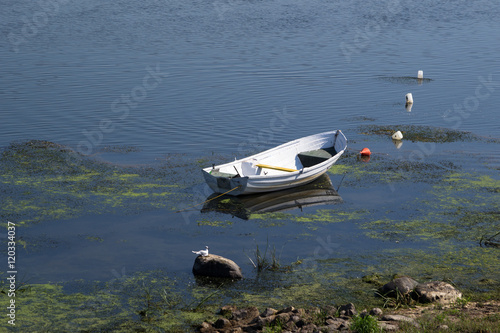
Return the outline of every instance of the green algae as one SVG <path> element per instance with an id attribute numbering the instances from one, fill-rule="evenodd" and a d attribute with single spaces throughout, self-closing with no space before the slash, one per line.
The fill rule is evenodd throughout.
<path id="1" fill-rule="evenodd" d="M 89 241 L 93 242 L 97 242 L 101 243 L 104 242 L 104 239 L 99 236 L 93 235 L 78 235 L 81 237 Z"/>
<path id="2" fill-rule="evenodd" d="M 365 210 L 357 210 L 353 211 L 336 209 L 321 209 L 313 213 L 309 213 L 301 215 L 286 213 L 270 213 L 252 214 L 249 218 L 260 222 L 260 226 L 273 227 L 284 225 L 288 221 L 304 224 L 309 228 L 314 230 L 320 225 L 325 224 L 345 222 L 358 221 L 368 214 L 370 213 Z"/>
<path id="3" fill-rule="evenodd" d="M 344 159 L 342 164 L 334 164 L 328 171 L 328 173 L 336 176 L 345 175 L 342 185 L 352 187 L 371 187 L 377 184 L 395 184 L 410 181 L 413 183 L 430 183 L 434 182 L 442 177 L 443 173 L 456 169 L 453 164 L 445 166 L 440 163 L 434 163 L 419 161 L 410 161 L 403 159 L 395 159 L 388 157 L 379 157 L 370 161 L 370 163 L 365 163 L 358 160 L 354 154 L 348 154 L 348 158 Z"/>
<path id="4" fill-rule="evenodd" d="M 386 76 L 388 77 L 383 76 L 379 76 L 378 79 L 392 83 L 400 84 L 413 85 L 427 83 L 433 82 L 435 80 L 428 78 L 422 78 L 407 76 Z"/>
<path id="5" fill-rule="evenodd" d="M 429 191 L 425 199 L 416 198 L 414 202 L 406 204 L 409 206 L 420 207 L 411 218 L 387 218 L 365 222 L 361 227 L 367 231 L 366 235 L 373 238 L 392 240 L 436 240 L 477 241 L 490 230 L 498 230 L 498 215 L 500 211 L 500 204 L 496 195 L 500 182 L 487 175 L 454 172 L 443 175 L 442 181 L 435 183 Z"/>
<path id="6" fill-rule="evenodd" d="M 330 223 L 335 223 L 344 222 L 357 221 L 361 219 L 369 213 L 368 211 L 364 210 L 349 211 L 335 210 L 331 210 L 321 209 L 323 210 L 318 210 L 313 214 L 306 214 L 302 216 L 295 216 L 294 221 L 298 222 L 307 223 L 315 223 L 319 222 Z"/>
<path id="7" fill-rule="evenodd" d="M 16 293 L 16 327 L 22 331 L 50 331 L 57 327 L 56 331 L 72 331 L 81 329 L 83 327 L 93 330 L 106 325 L 110 322 L 110 318 L 116 318 L 112 320 L 126 320 L 128 314 L 119 307 L 114 296 L 106 294 L 90 295 L 85 295 L 81 293 L 68 294 L 64 293 L 62 285 L 43 284 L 31 285 L 28 292 Z M 108 302 L 109 306 L 98 309 L 88 304 L 96 299 Z M 2 307 L 6 306 L 9 299 L 6 297 L 1 297 L 0 302 Z M 6 324 L 2 321 L 1 325 Z"/>
<path id="8" fill-rule="evenodd" d="M 167 331 L 171 332 L 176 331 L 180 332 L 191 331 L 193 325 L 198 324 L 204 320 L 213 318 L 213 307 L 195 309 L 195 305 L 200 303 L 206 295 L 206 291 L 192 294 L 182 294 L 176 287 L 176 282 L 160 271 L 149 271 L 128 276 L 124 276 L 105 283 L 99 282 L 84 282 L 79 288 L 75 288 L 75 282 L 71 285 L 57 284 L 34 284 L 16 291 L 16 327 L 19 331 L 34 332 L 44 331 L 57 332 L 87 331 L 98 332 L 131 332 L 142 331 L 146 332 Z M 11 302 L 8 297 L 0 297 L 0 306 L 5 307 Z M 4 293 L 8 289 L 6 285 L 2 283 L 0 293 Z M 1 321 L 0 328 L 7 327 L 6 321 Z"/>
<path id="9" fill-rule="evenodd" d="M 197 221 L 197 225 L 202 226 L 221 227 L 228 227 L 232 225 L 234 223 L 230 221 L 215 220 L 207 219 L 202 219 Z"/>
<path id="10" fill-rule="evenodd" d="M 359 128 L 359 130 L 362 134 L 369 135 L 376 135 L 389 137 L 397 131 L 401 131 L 405 140 L 408 140 L 416 142 L 427 142 L 440 143 L 481 141 L 498 143 L 500 140 L 493 138 L 487 138 L 479 136 L 471 132 L 463 131 L 453 129 L 418 125 L 364 125 Z"/>
<path id="11" fill-rule="evenodd" d="M 181 188 L 174 177 L 166 177 L 171 173 L 178 171 L 170 165 L 157 168 L 121 167 L 102 162 L 95 161 L 78 154 L 63 146 L 45 141 L 34 140 L 26 142 L 14 143 L 2 151 L 0 158 L 0 197 L 3 204 L 0 210 L 0 216 L 4 219 L 16 220 L 19 225 L 47 220 L 57 220 L 73 218 L 86 214 L 119 213 L 135 213 L 145 210 L 161 208 L 171 208 L 171 203 L 178 200 L 178 193 Z"/>
<path id="12" fill-rule="evenodd" d="M 104 146 L 101 151 L 108 152 L 125 154 L 134 152 L 138 152 L 142 151 L 142 149 L 138 147 L 133 146 L 121 145 L 115 145 L 111 146 Z"/>
<path id="13" fill-rule="evenodd" d="M 443 179 L 444 183 L 435 185 L 436 188 L 442 188 L 443 190 L 462 191 L 479 190 L 483 190 L 492 193 L 500 193 L 500 179 L 495 179 L 488 175 L 467 173 L 453 173 L 449 174 Z"/>

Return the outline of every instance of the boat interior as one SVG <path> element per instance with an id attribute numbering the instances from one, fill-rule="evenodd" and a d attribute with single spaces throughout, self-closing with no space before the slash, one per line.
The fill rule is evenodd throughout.
<path id="1" fill-rule="evenodd" d="M 278 175 L 283 173 L 296 171 L 319 164 L 331 158 L 337 153 L 334 147 L 330 147 L 297 153 L 292 160 L 289 154 L 281 156 L 279 154 L 275 155 L 264 156 L 258 160 L 253 158 L 241 161 L 230 163 L 219 168 L 215 168 L 210 171 L 210 174 L 216 177 L 234 178 L 239 177 L 265 175 Z"/>

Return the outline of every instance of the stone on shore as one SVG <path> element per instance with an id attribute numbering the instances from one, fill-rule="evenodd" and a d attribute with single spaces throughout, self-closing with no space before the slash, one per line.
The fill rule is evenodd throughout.
<path id="1" fill-rule="evenodd" d="M 455 302 L 458 298 L 462 297 L 462 293 L 451 285 L 441 281 L 434 281 L 421 284 L 409 277 L 402 277 L 389 282 L 379 289 L 379 290 L 382 295 L 391 297 L 406 296 L 421 303 L 432 303 L 449 304 Z"/>
<path id="2" fill-rule="evenodd" d="M 405 316 L 401 315 L 385 315 L 380 319 L 383 321 L 388 321 L 403 322 L 407 322 L 412 324 L 417 327 L 419 327 L 418 323 L 415 320 L 415 319 Z"/>
<path id="3" fill-rule="evenodd" d="M 447 283 L 440 281 L 433 281 L 423 284 L 419 284 L 415 289 L 415 293 L 418 297 L 419 302 L 424 303 L 429 303 L 434 302 L 442 304 L 447 304 L 455 302 L 457 299 L 462 297 L 462 293 L 457 289 L 451 285 Z"/>
<path id="4" fill-rule="evenodd" d="M 267 308 L 259 315 L 262 317 L 268 317 L 274 315 L 279 311 L 272 308 Z"/>
<path id="5" fill-rule="evenodd" d="M 259 311 L 257 307 L 247 307 L 249 308 L 244 308 L 238 309 L 232 312 L 230 319 L 233 321 L 239 322 L 241 324 L 246 325 L 253 321 L 255 318 L 259 316 Z"/>
<path id="6" fill-rule="evenodd" d="M 339 307 L 339 314 L 342 316 L 351 317 L 357 314 L 357 312 L 353 303 L 348 303 L 350 304 L 343 305 Z"/>
<path id="7" fill-rule="evenodd" d="M 369 315 L 376 317 L 378 317 L 382 316 L 383 312 L 382 309 L 378 308 L 372 308 L 374 309 L 370 310 Z"/>
<path id="8" fill-rule="evenodd" d="M 218 255 L 210 254 L 206 256 L 200 255 L 196 257 L 192 270 L 194 275 L 204 276 L 224 278 L 239 279 L 243 278 L 242 274 L 241 269 L 235 262 L 231 260 Z"/>
<path id="9" fill-rule="evenodd" d="M 260 313 L 256 307 L 243 308 L 239 309 L 231 306 L 224 306 L 219 313 L 225 317 L 220 317 L 213 323 L 204 322 L 199 328 L 199 332 L 204 333 L 229 332 L 260 332 L 265 331 L 267 327 L 280 326 L 283 332 L 302 333 L 311 333 L 320 331 L 324 332 L 345 331 L 349 328 L 349 320 L 328 315 L 322 320 L 320 319 L 323 312 L 319 309 L 313 309 L 307 310 L 290 307 L 285 308 L 279 311 L 271 308 L 266 309 Z M 353 310 L 352 306 L 346 305 L 349 309 Z M 334 308 L 325 310 L 328 312 Z"/>

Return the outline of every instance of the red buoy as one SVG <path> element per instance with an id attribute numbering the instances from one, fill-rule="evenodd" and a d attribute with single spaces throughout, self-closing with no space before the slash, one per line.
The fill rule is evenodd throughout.
<path id="1" fill-rule="evenodd" d="M 367 148 L 363 148 L 360 152 L 361 155 L 364 156 L 369 156 L 371 155 L 371 151 Z"/>

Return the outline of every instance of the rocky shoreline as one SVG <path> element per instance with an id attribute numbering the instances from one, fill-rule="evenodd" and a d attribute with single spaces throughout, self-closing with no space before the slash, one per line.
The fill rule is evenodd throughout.
<path id="1" fill-rule="evenodd" d="M 203 322 L 196 330 L 201 333 L 225 333 L 258 332 L 308 333 L 323 332 L 353 332 L 352 325 L 356 318 L 372 317 L 377 324 L 379 331 L 390 332 L 407 331 L 411 326 L 417 333 L 421 328 L 420 319 L 425 316 L 437 318 L 447 311 L 458 308 L 451 306 L 417 306 L 396 310 L 383 310 L 379 308 L 374 308 L 369 311 L 365 310 L 358 313 L 354 305 L 350 303 L 337 308 L 333 306 L 322 309 L 318 308 L 304 309 L 291 306 L 280 310 L 268 308 L 261 312 L 255 307 L 238 308 L 234 306 L 225 306 L 220 309 L 218 319 L 214 322 Z M 500 315 L 500 301 L 491 301 L 483 303 L 474 302 L 463 306 L 458 310 L 462 316 L 467 315 L 474 321 L 480 321 L 488 315 Z M 436 326 L 430 331 L 451 331 L 447 324 L 443 323 Z M 497 332 L 499 331 L 485 329 L 481 332 Z"/>
<path id="2" fill-rule="evenodd" d="M 301 308 L 297 309 L 292 306 L 279 310 L 268 308 L 261 312 L 255 307 L 241 308 L 241 309 L 231 306 L 224 306 L 219 313 L 221 317 L 213 323 L 205 322 L 199 327 L 199 332 L 204 333 L 227 332 L 235 333 L 240 332 L 261 332 L 268 328 L 278 327 L 281 332 L 345 332 L 349 331 L 350 323 L 353 316 L 358 314 L 352 303 L 337 308 L 332 306 L 326 309 L 313 308 L 306 310 Z M 370 314 L 376 314 L 381 315 L 382 309 L 375 308 L 370 311 Z M 390 320 L 391 317 L 383 318 Z"/>
<path id="3" fill-rule="evenodd" d="M 256 307 L 250 307 L 238 308 L 230 305 L 222 307 L 218 313 L 219 317 L 213 322 L 203 322 L 197 329 L 201 333 L 274 332 L 303 333 L 326 332 L 350 332 L 406 331 L 410 328 L 419 331 L 420 325 L 417 319 L 425 314 L 436 312 L 435 317 L 439 316 L 439 312 L 448 309 L 456 310 L 460 313 L 468 308 L 475 308 L 475 318 L 485 313 L 499 314 L 499 302 L 494 302 L 483 304 L 476 303 L 472 305 L 467 299 L 462 298 L 462 293 L 450 284 L 440 281 L 420 283 L 410 277 L 404 276 L 391 281 L 379 288 L 378 295 L 400 310 L 384 310 L 376 307 L 369 311 L 365 309 L 359 312 L 352 303 L 335 307 L 303 309 L 290 306 L 280 310 L 268 308 L 261 311 Z M 440 331 L 446 331 L 450 328 L 443 323 L 434 328 Z"/>

